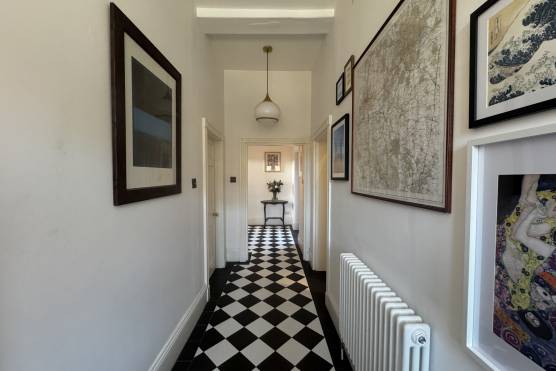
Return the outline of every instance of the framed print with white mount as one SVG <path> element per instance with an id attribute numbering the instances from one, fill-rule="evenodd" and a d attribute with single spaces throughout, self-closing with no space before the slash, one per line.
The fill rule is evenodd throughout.
<path id="1" fill-rule="evenodd" d="M 331 180 L 349 180 L 349 114 L 344 114 L 331 128 Z"/>
<path id="2" fill-rule="evenodd" d="M 281 152 L 266 152 L 264 153 L 265 159 L 264 157 L 265 165 L 265 172 L 281 172 Z"/>
<path id="3" fill-rule="evenodd" d="M 492 370 L 556 370 L 556 331 L 553 324 L 556 313 L 556 163 L 556 124 L 474 140 L 468 146 L 466 261 L 466 286 L 467 306 L 466 345 L 471 354 L 482 364 Z"/>
<path id="4" fill-rule="evenodd" d="M 556 0 L 488 0 L 471 15 L 470 86 L 470 110 L 469 127 L 473 128 L 551 108 L 556 107 L 556 23 L 553 18 L 556 7 Z"/>
<path id="5" fill-rule="evenodd" d="M 114 204 L 119 205 L 181 193 L 181 74 L 116 5 L 110 3 L 112 96 L 113 187 Z"/>

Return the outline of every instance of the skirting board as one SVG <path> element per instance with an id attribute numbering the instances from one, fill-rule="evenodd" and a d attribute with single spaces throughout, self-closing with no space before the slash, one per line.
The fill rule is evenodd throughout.
<path id="1" fill-rule="evenodd" d="M 180 353 L 202 313 L 207 301 L 207 286 L 205 285 L 199 292 L 190 306 L 180 320 L 178 324 L 171 334 L 169 338 L 159 353 L 149 369 L 149 371 L 171 371 Z"/>
<path id="2" fill-rule="evenodd" d="M 337 332 L 339 333 L 339 315 L 338 310 L 333 299 L 330 296 L 328 290 L 325 294 L 325 305 L 329 313 Z"/>

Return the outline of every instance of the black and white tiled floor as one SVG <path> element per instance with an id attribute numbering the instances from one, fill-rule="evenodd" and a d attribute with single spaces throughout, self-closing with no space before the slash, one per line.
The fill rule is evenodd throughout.
<path id="1" fill-rule="evenodd" d="M 236 371 L 251 370 L 302 370 L 321 371 L 333 369 L 331 357 L 293 238 L 289 228 L 277 226 L 249 226 L 249 246 L 251 257 L 249 264 L 232 266 L 221 296 L 216 300 L 216 305 L 190 365 L 190 370 L 232 370 Z"/>

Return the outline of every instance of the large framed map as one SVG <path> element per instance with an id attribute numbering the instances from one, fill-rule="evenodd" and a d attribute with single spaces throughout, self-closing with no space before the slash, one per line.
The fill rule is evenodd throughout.
<path id="1" fill-rule="evenodd" d="M 452 130 L 455 0 L 401 0 L 354 66 L 352 152 L 352 193 L 356 194 L 450 213 L 451 193 Z"/>

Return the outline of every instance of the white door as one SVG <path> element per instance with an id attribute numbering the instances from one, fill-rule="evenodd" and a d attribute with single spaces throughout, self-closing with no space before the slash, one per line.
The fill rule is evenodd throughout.
<path id="1" fill-rule="evenodd" d="M 207 255 L 208 275 L 211 276 L 214 271 L 216 263 L 216 218 L 219 217 L 216 208 L 216 194 L 215 190 L 216 170 L 215 142 L 208 138 L 207 147 L 207 214 Z"/>

